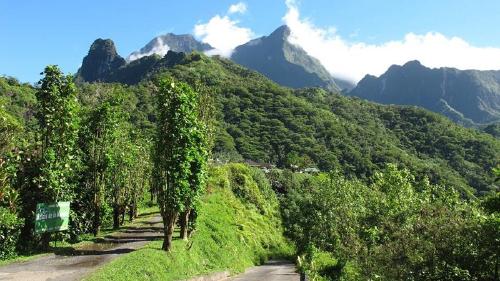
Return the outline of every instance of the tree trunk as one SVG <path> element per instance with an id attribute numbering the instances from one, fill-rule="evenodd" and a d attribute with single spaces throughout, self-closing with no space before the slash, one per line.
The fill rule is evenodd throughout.
<path id="1" fill-rule="evenodd" d="M 41 239 L 41 246 L 43 250 L 48 250 L 50 246 L 51 237 L 51 233 L 47 232 L 46 232 L 42 234 Z"/>
<path id="2" fill-rule="evenodd" d="M 178 214 L 177 212 L 172 211 L 165 212 L 165 214 L 162 214 L 164 226 L 164 240 L 163 244 L 162 249 L 166 251 L 170 251 L 172 246 L 172 238 L 176 220 L 177 220 Z"/>
<path id="3" fill-rule="evenodd" d="M 191 210 L 192 209 L 186 209 L 186 211 L 181 214 L 180 221 L 181 226 L 180 235 L 180 239 L 187 240 L 188 240 L 188 231 L 189 217 Z"/>
<path id="4" fill-rule="evenodd" d="M 101 222 L 100 213 L 100 207 L 95 206 L 93 222 L 93 233 L 95 238 L 99 233 L 100 231 L 100 220 Z"/>
<path id="5" fill-rule="evenodd" d="M 115 205 L 113 208 L 113 229 L 118 229 L 120 225 L 120 211 L 119 206 Z"/>
<path id="6" fill-rule="evenodd" d="M 136 205 L 137 204 L 133 203 L 128 206 L 128 217 L 129 221 L 133 221 L 137 216 L 136 212 L 137 208 L 135 207 Z"/>
<path id="7" fill-rule="evenodd" d="M 120 213 L 121 217 L 120 221 L 120 225 L 124 225 L 123 224 L 125 220 L 126 208 L 125 206 L 120 206 Z"/>

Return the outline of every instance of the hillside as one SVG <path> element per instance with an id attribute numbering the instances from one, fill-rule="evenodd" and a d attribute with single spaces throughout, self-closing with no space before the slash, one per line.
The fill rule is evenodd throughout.
<path id="1" fill-rule="evenodd" d="M 204 197 L 200 205 L 196 231 L 193 235 L 190 242 L 175 240 L 176 246 L 172 252 L 167 255 L 160 251 L 161 241 L 152 242 L 144 248 L 114 261 L 84 280 L 184 280 L 189 277 L 228 270 L 233 274 L 241 272 L 250 266 L 261 264 L 271 258 L 284 258 L 293 254 L 293 249 L 283 235 L 283 229 L 280 218 L 278 201 L 262 171 L 237 164 L 232 164 L 212 169 L 207 193 Z M 147 264 L 142 263 L 147 260 Z"/>
<path id="2" fill-rule="evenodd" d="M 417 61 L 411 61 L 402 66 L 392 65 L 385 74 L 378 77 L 368 75 L 358 83 L 357 87 L 348 94 L 384 104 L 415 105 L 445 115 L 457 123 L 469 126 L 476 124 L 484 124 L 500 121 L 500 71 L 461 70 L 450 68 L 431 69 L 424 66 Z"/>
<path id="3" fill-rule="evenodd" d="M 215 157 L 222 161 L 240 161 L 244 159 L 277 164 L 280 168 L 295 165 L 306 167 L 317 167 L 324 171 L 335 169 L 350 177 L 357 177 L 367 180 L 387 163 L 396 163 L 411 170 L 420 177 L 427 176 L 434 183 L 446 183 L 470 194 L 499 188 L 493 183 L 493 176 L 490 171 L 499 162 L 500 142 L 492 136 L 458 126 L 442 116 L 414 107 L 390 106 L 379 105 L 358 99 L 329 93 L 320 89 L 293 90 L 279 86 L 258 73 L 244 68 L 228 60 L 219 58 L 209 58 L 199 54 L 193 54 L 182 59 L 175 66 L 162 69 L 177 79 L 191 83 L 199 81 L 208 86 L 210 91 L 216 93 L 217 123 Z M 146 82 L 137 86 L 124 87 L 130 96 L 131 104 L 128 108 L 132 113 L 133 122 L 144 128 L 150 127 L 155 118 L 150 91 Z M 91 96 L 114 85 L 83 85 L 82 98 L 92 100 Z"/>
<path id="4" fill-rule="evenodd" d="M 34 94 L 35 90 L 32 86 L 26 83 L 24 85 L 14 78 L 8 77 L 0 77 L 0 108 L 5 110 L 12 115 L 22 122 L 26 120 L 31 120 L 34 114 L 36 100 Z"/>

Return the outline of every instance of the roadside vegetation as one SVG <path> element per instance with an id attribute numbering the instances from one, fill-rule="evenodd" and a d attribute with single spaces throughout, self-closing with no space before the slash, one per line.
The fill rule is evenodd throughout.
<path id="1" fill-rule="evenodd" d="M 253 169 L 241 164 L 231 164 L 211 169 L 207 191 L 200 201 L 196 230 L 193 234 L 189 242 L 181 239 L 175 234 L 171 251 L 167 254 L 162 251 L 163 241 L 153 241 L 145 247 L 111 262 L 85 280 L 181 280 L 189 277 L 223 271 L 229 271 L 233 274 L 241 272 L 249 266 L 261 264 L 271 258 L 293 258 L 294 250 L 290 243 L 284 238 L 281 223 L 278 200 L 263 172 L 257 169 Z"/>
<path id="2" fill-rule="evenodd" d="M 283 220 L 286 235 L 296 243 L 299 268 L 313 280 L 477 280 L 498 280 L 499 274 L 500 234 L 500 206 L 499 193 L 477 199 L 465 200 L 453 187 L 430 184 L 427 179 L 417 180 L 408 170 L 389 164 L 384 171 L 376 173 L 369 185 L 357 180 L 348 179 L 335 172 L 304 177 L 278 174 L 273 176 L 275 184 L 283 192 L 281 197 Z"/>

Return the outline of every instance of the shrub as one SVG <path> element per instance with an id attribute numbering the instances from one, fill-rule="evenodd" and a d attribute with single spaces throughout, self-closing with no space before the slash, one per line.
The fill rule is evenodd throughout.
<path id="1" fill-rule="evenodd" d="M 16 255 L 16 245 L 18 241 L 22 224 L 22 220 L 18 218 L 16 214 L 12 213 L 9 209 L 0 207 L 0 260 L 7 259 L 12 257 Z"/>

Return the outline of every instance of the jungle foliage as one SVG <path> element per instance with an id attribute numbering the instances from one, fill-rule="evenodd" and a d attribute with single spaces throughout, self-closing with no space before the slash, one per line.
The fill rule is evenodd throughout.
<path id="1" fill-rule="evenodd" d="M 390 163 L 384 170 L 375 174 L 370 185 L 357 180 L 350 180 L 335 172 L 313 176 L 299 177 L 280 174 L 273 175 L 275 186 L 279 183 L 288 187 L 281 197 L 283 221 L 286 235 L 296 242 L 301 269 L 314 280 L 497 280 L 499 276 L 498 262 L 500 250 L 500 217 L 498 199 L 499 193 L 477 200 L 464 200 L 454 188 L 430 184 L 427 179 L 418 180 L 406 169 L 400 169 Z"/>

